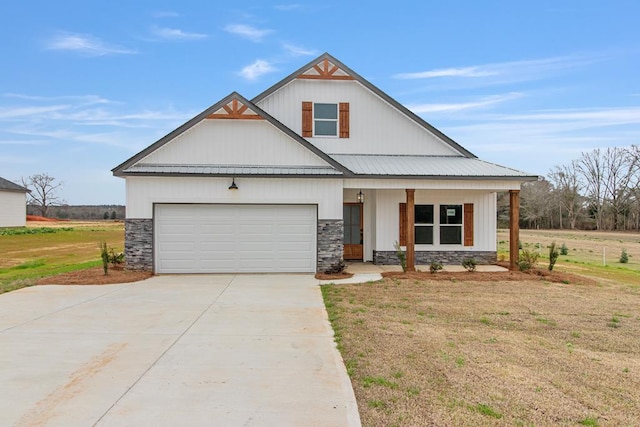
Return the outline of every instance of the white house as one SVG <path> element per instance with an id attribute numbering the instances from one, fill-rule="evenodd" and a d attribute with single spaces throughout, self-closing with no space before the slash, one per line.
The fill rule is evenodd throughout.
<path id="1" fill-rule="evenodd" d="M 398 263 L 395 246 L 396 241 L 406 249 L 410 267 L 436 260 L 454 264 L 470 256 L 483 263 L 496 262 L 496 192 L 511 191 L 511 216 L 517 219 L 520 184 L 538 177 L 481 160 L 420 118 L 329 54 L 323 54 L 251 100 L 234 92 L 112 170 L 115 176 L 126 178 L 127 207 L 125 251 L 128 267 L 165 273 L 254 272 L 302 272 L 329 271 L 343 259 L 371 261 L 379 264 Z M 512 238 L 517 243 L 517 221 L 513 221 Z"/>
<path id="2" fill-rule="evenodd" d="M 24 227 L 26 224 L 26 195 L 29 190 L 12 182 L 0 177 L 0 227 Z"/>

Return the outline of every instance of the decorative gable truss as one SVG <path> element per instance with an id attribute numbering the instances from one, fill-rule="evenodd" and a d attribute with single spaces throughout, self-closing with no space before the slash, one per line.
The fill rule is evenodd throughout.
<path id="1" fill-rule="evenodd" d="M 319 61 L 306 70 L 297 75 L 297 78 L 304 79 L 340 80 L 354 80 L 354 77 L 327 58 L 324 58 Z"/>
<path id="2" fill-rule="evenodd" d="M 265 120 L 262 116 L 257 114 L 246 105 L 245 105 L 237 99 L 232 99 L 229 103 L 224 105 L 216 111 L 206 116 L 206 119 L 234 119 L 257 120 Z"/>

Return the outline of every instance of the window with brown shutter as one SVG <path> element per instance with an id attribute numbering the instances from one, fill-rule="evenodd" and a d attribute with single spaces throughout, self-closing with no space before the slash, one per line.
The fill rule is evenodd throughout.
<path id="1" fill-rule="evenodd" d="M 302 102 L 302 137 L 313 137 L 313 123 L 312 106 L 312 102 Z"/>
<path id="2" fill-rule="evenodd" d="M 473 204 L 464 204 L 464 246 L 474 246 L 474 208 Z"/>
<path id="3" fill-rule="evenodd" d="M 342 138 L 349 138 L 349 103 L 340 103 L 339 106 L 340 115 L 339 118 L 339 128 L 340 126 L 339 137 Z"/>

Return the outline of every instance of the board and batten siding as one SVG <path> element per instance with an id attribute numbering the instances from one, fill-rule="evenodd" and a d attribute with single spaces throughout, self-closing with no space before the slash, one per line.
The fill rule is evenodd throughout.
<path id="1" fill-rule="evenodd" d="M 22 227 L 26 225 L 26 192 L 0 191 L 0 227 Z"/>
<path id="2" fill-rule="evenodd" d="M 296 79 L 263 99 L 257 104 L 263 109 L 300 135 L 302 134 L 302 102 L 327 103 L 349 102 L 349 138 L 327 137 L 309 137 L 309 141 L 325 152 L 335 154 L 370 154 L 455 155 L 459 153 L 385 101 L 356 81 L 335 81 Z"/>
<path id="3" fill-rule="evenodd" d="M 436 251 L 455 250 L 486 251 L 496 251 L 496 234 L 497 230 L 496 207 L 497 196 L 495 192 L 477 191 L 461 191 L 457 192 L 430 190 L 415 190 L 415 204 L 434 204 L 434 219 L 436 226 L 439 222 L 438 205 L 445 204 L 459 204 L 472 203 L 474 207 L 474 246 L 452 245 L 416 245 L 416 250 L 432 250 Z M 377 190 L 375 197 L 376 202 L 375 249 L 379 251 L 395 251 L 394 243 L 399 240 L 399 203 L 406 202 L 406 193 L 401 190 Z"/>
<path id="4" fill-rule="evenodd" d="M 205 119 L 140 161 L 141 163 L 158 164 L 180 164 L 195 165 L 202 164 L 225 165 L 310 166 L 327 166 L 326 162 L 265 120 L 215 120 Z"/>
<path id="5" fill-rule="evenodd" d="M 234 177 L 239 190 L 228 190 L 233 178 L 201 177 L 126 177 L 127 209 L 126 216 L 130 219 L 151 219 L 153 215 L 153 204 L 159 203 L 238 204 L 267 204 L 271 205 L 284 204 L 318 205 L 318 219 L 342 219 L 342 179 L 253 178 Z"/>

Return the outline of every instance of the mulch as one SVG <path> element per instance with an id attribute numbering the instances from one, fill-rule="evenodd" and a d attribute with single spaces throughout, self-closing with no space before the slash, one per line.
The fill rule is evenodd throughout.
<path id="1" fill-rule="evenodd" d="M 93 268 L 85 269 L 43 278 L 39 279 L 35 284 L 39 285 L 97 285 L 110 284 L 129 283 L 143 280 L 151 277 L 153 273 L 145 271 L 138 271 L 115 268 L 110 268 L 107 275 L 104 275 L 103 267 L 95 267 Z"/>

